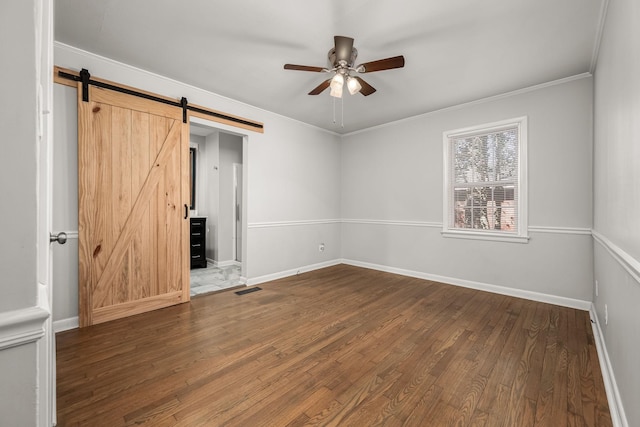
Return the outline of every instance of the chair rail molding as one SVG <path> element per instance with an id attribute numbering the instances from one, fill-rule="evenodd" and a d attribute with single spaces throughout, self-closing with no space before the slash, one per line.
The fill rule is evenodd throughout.
<path id="1" fill-rule="evenodd" d="M 411 221 L 405 220 L 391 220 L 369 219 L 342 219 L 341 223 L 358 224 L 379 225 L 402 226 L 417 227 L 438 228 L 442 228 L 442 222 Z"/>
<path id="2" fill-rule="evenodd" d="M 612 257 L 633 277 L 636 282 L 640 283 L 640 262 L 608 239 L 606 237 L 593 229 L 592 233 L 594 240 L 607 250 Z"/>
<path id="3" fill-rule="evenodd" d="M 45 333 L 44 323 L 49 317 L 51 313 L 43 307 L 35 306 L 16 310 L 0 313 L 0 351 L 13 347 L 34 342 L 43 337 Z"/>
<path id="4" fill-rule="evenodd" d="M 336 224 L 340 224 L 342 221 L 339 219 L 320 219 L 316 220 L 304 220 L 282 221 L 260 222 L 249 223 L 247 227 L 250 229 L 255 228 L 262 228 L 283 227 L 298 226 L 315 225 Z"/>

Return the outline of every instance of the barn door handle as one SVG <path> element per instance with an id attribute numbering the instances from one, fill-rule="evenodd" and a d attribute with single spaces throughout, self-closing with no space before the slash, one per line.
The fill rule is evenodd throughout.
<path id="1" fill-rule="evenodd" d="M 187 204 L 184 204 L 185 212 L 184 220 L 185 219 L 189 218 L 188 217 L 188 208 Z"/>

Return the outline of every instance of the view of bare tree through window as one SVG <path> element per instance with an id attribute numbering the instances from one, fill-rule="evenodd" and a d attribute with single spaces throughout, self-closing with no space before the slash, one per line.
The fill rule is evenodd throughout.
<path id="1" fill-rule="evenodd" d="M 451 139 L 454 200 L 453 206 L 454 212 L 453 228 L 511 231 L 517 231 L 517 199 L 518 167 L 518 127 L 484 134 Z"/>

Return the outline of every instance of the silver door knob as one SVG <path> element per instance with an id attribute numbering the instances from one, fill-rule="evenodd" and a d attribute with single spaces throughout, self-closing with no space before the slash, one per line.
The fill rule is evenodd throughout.
<path id="1" fill-rule="evenodd" d="M 60 232 L 56 235 L 55 236 L 52 232 L 50 235 L 50 242 L 57 242 L 60 244 L 65 244 L 67 241 L 67 234 L 64 232 Z"/>

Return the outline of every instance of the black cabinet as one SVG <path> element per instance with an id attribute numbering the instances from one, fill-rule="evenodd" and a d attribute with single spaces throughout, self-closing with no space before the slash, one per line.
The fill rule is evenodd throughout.
<path id="1" fill-rule="evenodd" d="M 206 268 L 207 264 L 206 255 L 206 218 L 190 218 L 190 246 L 191 268 Z"/>

